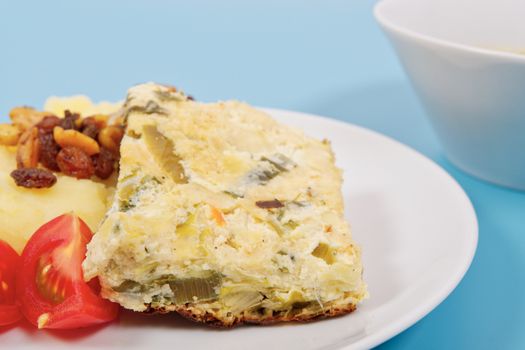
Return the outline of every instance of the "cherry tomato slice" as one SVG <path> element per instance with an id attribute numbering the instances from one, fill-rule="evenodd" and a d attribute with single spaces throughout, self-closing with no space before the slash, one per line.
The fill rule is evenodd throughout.
<path id="1" fill-rule="evenodd" d="M 33 235 L 27 244 L 22 254 L 20 274 L 17 280 L 18 297 L 22 312 L 28 320 L 39 328 L 68 329 L 85 327 L 111 321 L 117 318 L 119 306 L 98 296 L 98 281 L 93 280 L 86 284 L 83 277 L 82 264 L 86 254 L 86 245 L 91 240 L 92 234 L 87 225 L 77 216 L 71 213 L 55 218 L 38 229 Z"/>
<path id="2" fill-rule="evenodd" d="M 4 326 L 12 324 L 16 322 L 21 318 L 21 314 L 17 305 L 16 304 L 15 282 L 19 267 L 20 261 L 20 257 L 13 248 L 0 239 L 0 326 Z"/>

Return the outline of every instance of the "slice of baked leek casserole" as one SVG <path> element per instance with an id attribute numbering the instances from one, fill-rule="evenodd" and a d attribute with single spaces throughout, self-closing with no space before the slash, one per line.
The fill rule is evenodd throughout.
<path id="1" fill-rule="evenodd" d="M 114 202 L 89 246 L 84 268 L 86 279 L 99 276 L 103 296 L 135 311 L 177 312 L 192 319 L 212 325 L 228 327 L 241 323 L 267 323 L 279 321 L 302 321 L 352 312 L 367 293 L 362 277 L 360 250 L 352 240 L 348 225 L 343 216 L 342 181 L 341 171 L 336 167 L 329 142 L 307 137 L 300 131 L 278 123 L 266 114 L 245 104 L 237 102 L 199 103 L 172 87 L 148 83 L 130 88 L 122 113 L 128 126 L 121 144 L 120 172 Z"/>

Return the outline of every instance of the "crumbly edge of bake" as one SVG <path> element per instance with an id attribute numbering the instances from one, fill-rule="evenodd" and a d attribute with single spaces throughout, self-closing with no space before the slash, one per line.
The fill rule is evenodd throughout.
<path id="1" fill-rule="evenodd" d="M 244 324 L 250 324 L 267 325 L 285 322 L 309 322 L 322 319 L 336 317 L 348 314 L 356 310 L 356 304 L 350 303 L 351 304 L 335 305 L 327 307 L 322 310 L 310 313 L 306 312 L 294 315 L 287 315 L 283 312 L 281 316 L 279 312 L 275 314 L 269 315 L 240 314 L 227 319 L 221 318 L 215 314 L 198 306 L 198 304 L 178 305 L 170 305 L 154 308 L 148 305 L 145 313 L 156 314 L 154 313 L 164 314 L 172 312 L 176 312 L 182 316 L 192 321 L 204 324 L 212 327 L 221 328 L 230 328 Z"/>

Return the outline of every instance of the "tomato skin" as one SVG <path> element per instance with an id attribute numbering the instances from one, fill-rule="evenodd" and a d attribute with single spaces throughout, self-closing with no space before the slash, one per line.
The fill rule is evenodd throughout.
<path id="1" fill-rule="evenodd" d="M 15 280 L 19 270 L 20 258 L 14 249 L 2 240 L 0 240 L 0 319 L 0 326 L 6 326 L 15 323 L 21 319 L 22 315 L 16 302 L 15 285 Z"/>
<path id="2" fill-rule="evenodd" d="M 83 274 L 81 265 L 86 253 L 86 246 L 92 237 L 92 233 L 86 224 L 74 214 L 65 214 L 54 219 L 39 228 L 33 235 L 22 252 L 20 273 L 17 282 L 17 292 L 22 314 L 33 324 L 39 328 L 64 329 L 81 328 L 111 321 L 117 317 L 119 309 L 118 305 L 101 298 L 83 279 Z M 44 278 L 51 275 L 56 278 L 47 280 Z M 57 298 L 50 298 L 49 293 L 54 293 Z M 43 287 L 49 294 L 42 293 Z"/>
<path id="3" fill-rule="evenodd" d="M 5 326 L 13 324 L 19 321 L 22 317 L 22 315 L 19 309 L 18 305 L 14 304 L 12 305 L 0 305 L 0 326 Z"/>

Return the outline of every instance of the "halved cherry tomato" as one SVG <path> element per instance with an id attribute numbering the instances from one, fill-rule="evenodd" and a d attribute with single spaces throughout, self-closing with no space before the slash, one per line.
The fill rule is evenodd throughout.
<path id="1" fill-rule="evenodd" d="M 5 326 L 17 322 L 22 316 L 16 303 L 15 282 L 19 267 L 20 257 L 13 248 L 0 239 L 0 326 Z"/>
<path id="2" fill-rule="evenodd" d="M 17 292 L 22 312 L 28 320 L 39 328 L 68 329 L 85 327 L 110 321 L 116 318 L 119 310 L 118 305 L 101 298 L 98 294 L 98 281 L 93 280 L 86 284 L 83 278 L 82 263 L 86 254 L 86 245 L 91 240 L 92 234 L 87 225 L 77 216 L 71 213 L 55 218 L 38 229 L 33 235 L 27 244 L 22 254 L 20 274 L 17 279 Z"/>

